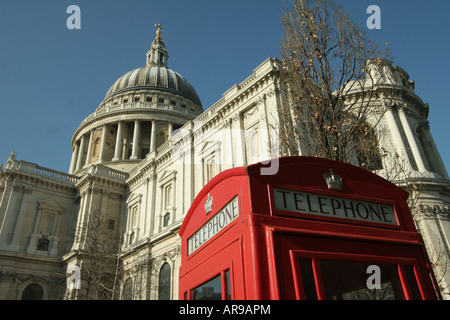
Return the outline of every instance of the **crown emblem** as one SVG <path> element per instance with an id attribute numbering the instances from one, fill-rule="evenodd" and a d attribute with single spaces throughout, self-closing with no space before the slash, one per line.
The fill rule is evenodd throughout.
<path id="1" fill-rule="evenodd" d="M 339 175 L 335 175 L 333 171 L 330 167 L 329 172 L 324 174 L 324 178 L 326 182 L 329 189 L 336 190 L 342 190 L 342 179 Z"/>
<path id="2" fill-rule="evenodd" d="M 212 211 L 212 207 L 213 197 L 212 198 L 208 192 L 208 197 L 206 201 L 205 202 L 205 214 L 207 214 Z"/>

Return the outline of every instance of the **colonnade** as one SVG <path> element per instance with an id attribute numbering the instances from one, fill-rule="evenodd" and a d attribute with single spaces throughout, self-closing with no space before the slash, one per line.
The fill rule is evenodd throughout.
<path id="1" fill-rule="evenodd" d="M 130 121 L 124 120 L 92 128 L 77 139 L 74 144 L 69 173 L 73 173 L 82 169 L 86 166 L 93 163 L 114 162 L 126 160 L 137 160 L 145 157 L 147 153 L 152 152 L 163 143 L 169 139 L 174 129 L 174 123 L 155 120 L 148 120 L 134 119 Z"/>
<path id="2" fill-rule="evenodd" d="M 405 106 L 397 106 L 394 110 L 398 112 L 399 123 L 396 121 L 394 112 L 392 107 L 389 107 L 385 115 L 392 135 L 394 150 L 400 155 L 404 153 L 408 154 L 408 149 L 410 152 L 409 161 L 414 169 L 420 172 L 434 171 L 444 177 L 448 177 L 446 171 L 430 133 L 428 126 L 418 125 L 414 132 L 408 119 L 405 110 Z M 425 139 L 431 146 L 431 150 L 425 150 L 423 143 Z M 427 152 L 432 152 L 433 154 L 427 156 Z M 403 129 L 404 139 L 402 136 L 401 128 Z M 419 139 L 414 138 L 419 135 Z M 428 168 L 427 166 L 425 160 L 427 160 Z"/>

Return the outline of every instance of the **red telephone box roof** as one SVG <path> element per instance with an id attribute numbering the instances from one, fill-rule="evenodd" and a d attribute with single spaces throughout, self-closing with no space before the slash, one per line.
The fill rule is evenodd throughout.
<path id="1" fill-rule="evenodd" d="M 313 192 L 319 190 L 329 195 L 339 197 L 365 197 L 395 202 L 403 207 L 407 206 L 405 202 L 409 194 L 404 190 L 385 179 L 367 170 L 349 164 L 316 157 L 294 156 L 272 159 L 270 165 L 259 163 L 243 167 L 235 168 L 223 171 L 208 182 L 195 198 L 189 210 L 179 231 L 180 236 L 184 235 L 185 230 L 198 206 L 203 206 L 202 202 L 212 189 L 220 186 L 221 182 L 231 177 L 242 176 L 248 176 L 251 196 L 250 198 L 252 211 L 261 213 L 273 211 L 267 190 L 268 186 L 281 187 L 300 187 Z M 341 190 L 328 186 L 325 176 L 331 173 L 341 179 Z M 397 217 L 399 225 L 403 225 L 403 229 L 414 229 L 412 219 L 408 217 Z M 262 174 L 261 170 L 270 166 L 277 166 L 276 174 Z M 221 192 L 228 192 L 231 190 L 221 190 Z"/>

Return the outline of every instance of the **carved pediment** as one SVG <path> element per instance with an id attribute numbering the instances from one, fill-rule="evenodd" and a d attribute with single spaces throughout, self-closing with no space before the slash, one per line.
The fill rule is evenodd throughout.
<path id="1" fill-rule="evenodd" d="M 64 206 L 54 199 L 45 199 L 47 200 L 42 200 L 38 202 L 38 208 L 41 209 L 49 210 L 54 211 L 63 212 L 65 208 L 64 207 Z"/>
<path id="2" fill-rule="evenodd" d="M 161 184 L 163 184 L 169 181 L 174 179 L 176 176 L 177 171 L 175 170 L 165 170 L 158 178 L 158 182 Z"/>

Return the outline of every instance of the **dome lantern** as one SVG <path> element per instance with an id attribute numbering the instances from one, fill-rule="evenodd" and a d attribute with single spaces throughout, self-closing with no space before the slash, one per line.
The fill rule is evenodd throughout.
<path id="1" fill-rule="evenodd" d="M 154 26 L 157 27 L 156 36 L 151 45 L 150 50 L 146 53 L 147 58 L 147 62 L 146 66 L 158 66 L 167 67 L 168 57 L 168 53 L 165 47 L 165 45 L 161 37 L 161 30 L 164 30 L 159 23 Z"/>

